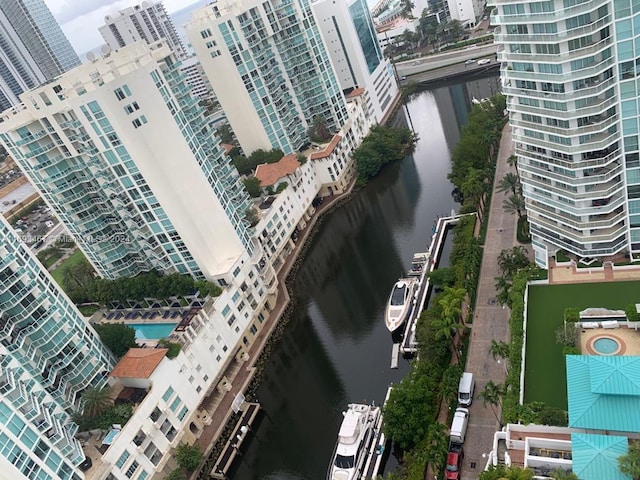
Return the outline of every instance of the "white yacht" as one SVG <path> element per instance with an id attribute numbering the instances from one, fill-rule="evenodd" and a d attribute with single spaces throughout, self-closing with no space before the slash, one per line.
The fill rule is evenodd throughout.
<path id="1" fill-rule="evenodd" d="M 404 322 L 411 308 L 414 289 L 416 282 L 415 278 L 401 279 L 394 284 L 385 312 L 385 322 L 389 331 L 393 332 L 399 328 Z"/>
<path id="2" fill-rule="evenodd" d="M 412 259 L 411 268 L 407 275 L 411 277 L 419 277 L 421 276 L 428 261 L 429 255 L 428 253 L 415 253 Z"/>
<path id="3" fill-rule="evenodd" d="M 347 410 L 342 413 L 344 417 L 338 435 L 338 440 L 327 475 L 327 480 L 353 480 L 362 478 L 364 474 L 365 461 L 376 434 L 375 427 L 381 412 L 380 407 L 372 405 L 360 404 L 349 404 Z"/>

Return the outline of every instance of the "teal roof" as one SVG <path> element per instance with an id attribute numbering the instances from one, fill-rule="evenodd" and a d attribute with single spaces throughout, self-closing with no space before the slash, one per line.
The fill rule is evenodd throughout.
<path id="1" fill-rule="evenodd" d="M 628 452 L 628 441 L 626 437 L 590 434 L 572 433 L 571 437 L 572 447 L 572 471 L 582 480 L 631 480 L 631 477 L 623 474 L 619 471 L 618 462 L 618 458 Z"/>
<path id="2" fill-rule="evenodd" d="M 636 415 L 640 408 L 640 356 L 598 356 L 568 355 L 566 359 L 569 420 L 569 427 L 626 432 L 640 432 L 640 415 Z"/>

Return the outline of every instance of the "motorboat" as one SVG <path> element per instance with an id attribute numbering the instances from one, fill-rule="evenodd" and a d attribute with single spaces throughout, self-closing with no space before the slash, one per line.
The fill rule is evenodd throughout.
<path id="1" fill-rule="evenodd" d="M 413 278 L 401 279 L 394 284 L 385 312 L 385 322 L 389 331 L 393 332 L 399 328 L 404 322 L 411 308 L 414 286 L 417 281 Z"/>
<path id="2" fill-rule="evenodd" d="M 412 260 L 411 267 L 407 275 L 411 277 L 417 277 L 421 276 L 428 261 L 428 253 L 414 253 Z"/>
<path id="3" fill-rule="evenodd" d="M 343 414 L 343 419 L 338 434 L 338 439 L 327 474 L 327 480 L 352 480 L 364 478 L 365 461 L 376 435 L 376 426 L 381 413 L 380 407 L 374 405 L 360 404 L 349 404 L 347 409 Z"/>

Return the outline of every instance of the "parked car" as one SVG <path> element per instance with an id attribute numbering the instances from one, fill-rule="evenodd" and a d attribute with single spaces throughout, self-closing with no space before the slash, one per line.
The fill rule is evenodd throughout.
<path id="1" fill-rule="evenodd" d="M 450 442 L 455 443 L 463 444 L 465 439 L 469 416 L 469 410 L 465 408 L 458 407 L 455 412 L 451 426 L 449 438 L 450 438 Z"/>
<path id="2" fill-rule="evenodd" d="M 449 447 L 449 451 L 447 455 L 447 463 L 445 469 L 445 478 L 448 480 L 459 480 L 460 476 L 460 470 L 464 456 L 464 453 L 462 445 L 457 443 L 451 443 Z"/>

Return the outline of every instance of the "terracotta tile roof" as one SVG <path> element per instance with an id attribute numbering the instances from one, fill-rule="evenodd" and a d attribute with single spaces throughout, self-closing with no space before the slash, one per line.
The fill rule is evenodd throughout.
<path id="1" fill-rule="evenodd" d="M 225 150 L 225 154 L 228 154 L 231 150 L 235 148 L 235 146 L 230 144 L 225 143 L 221 143 L 221 145 Z"/>
<path id="2" fill-rule="evenodd" d="M 329 157 L 333 152 L 342 137 L 339 135 L 334 135 L 330 143 L 326 146 L 324 150 L 319 152 L 315 152 L 310 155 L 311 160 Z"/>
<path id="3" fill-rule="evenodd" d="M 111 377 L 128 378 L 149 378 L 154 371 L 165 356 L 168 351 L 166 348 L 131 348 L 122 358 L 115 367 L 110 374 Z"/>
<path id="4" fill-rule="evenodd" d="M 278 162 L 270 164 L 262 164 L 257 166 L 255 175 L 260 181 L 260 186 L 263 187 L 274 185 L 279 179 L 296 171 L 296 170 L 300 165 L 296 154 L 290 154 L 281 158 Z"/>
<path id="5" fill-rule="evenodd" d="M 365 89 L 360 87 L 358 88 L 356 88 L 346 95 L 346 98 L 353 98 L 362 95 L 365 91 Z"/>

